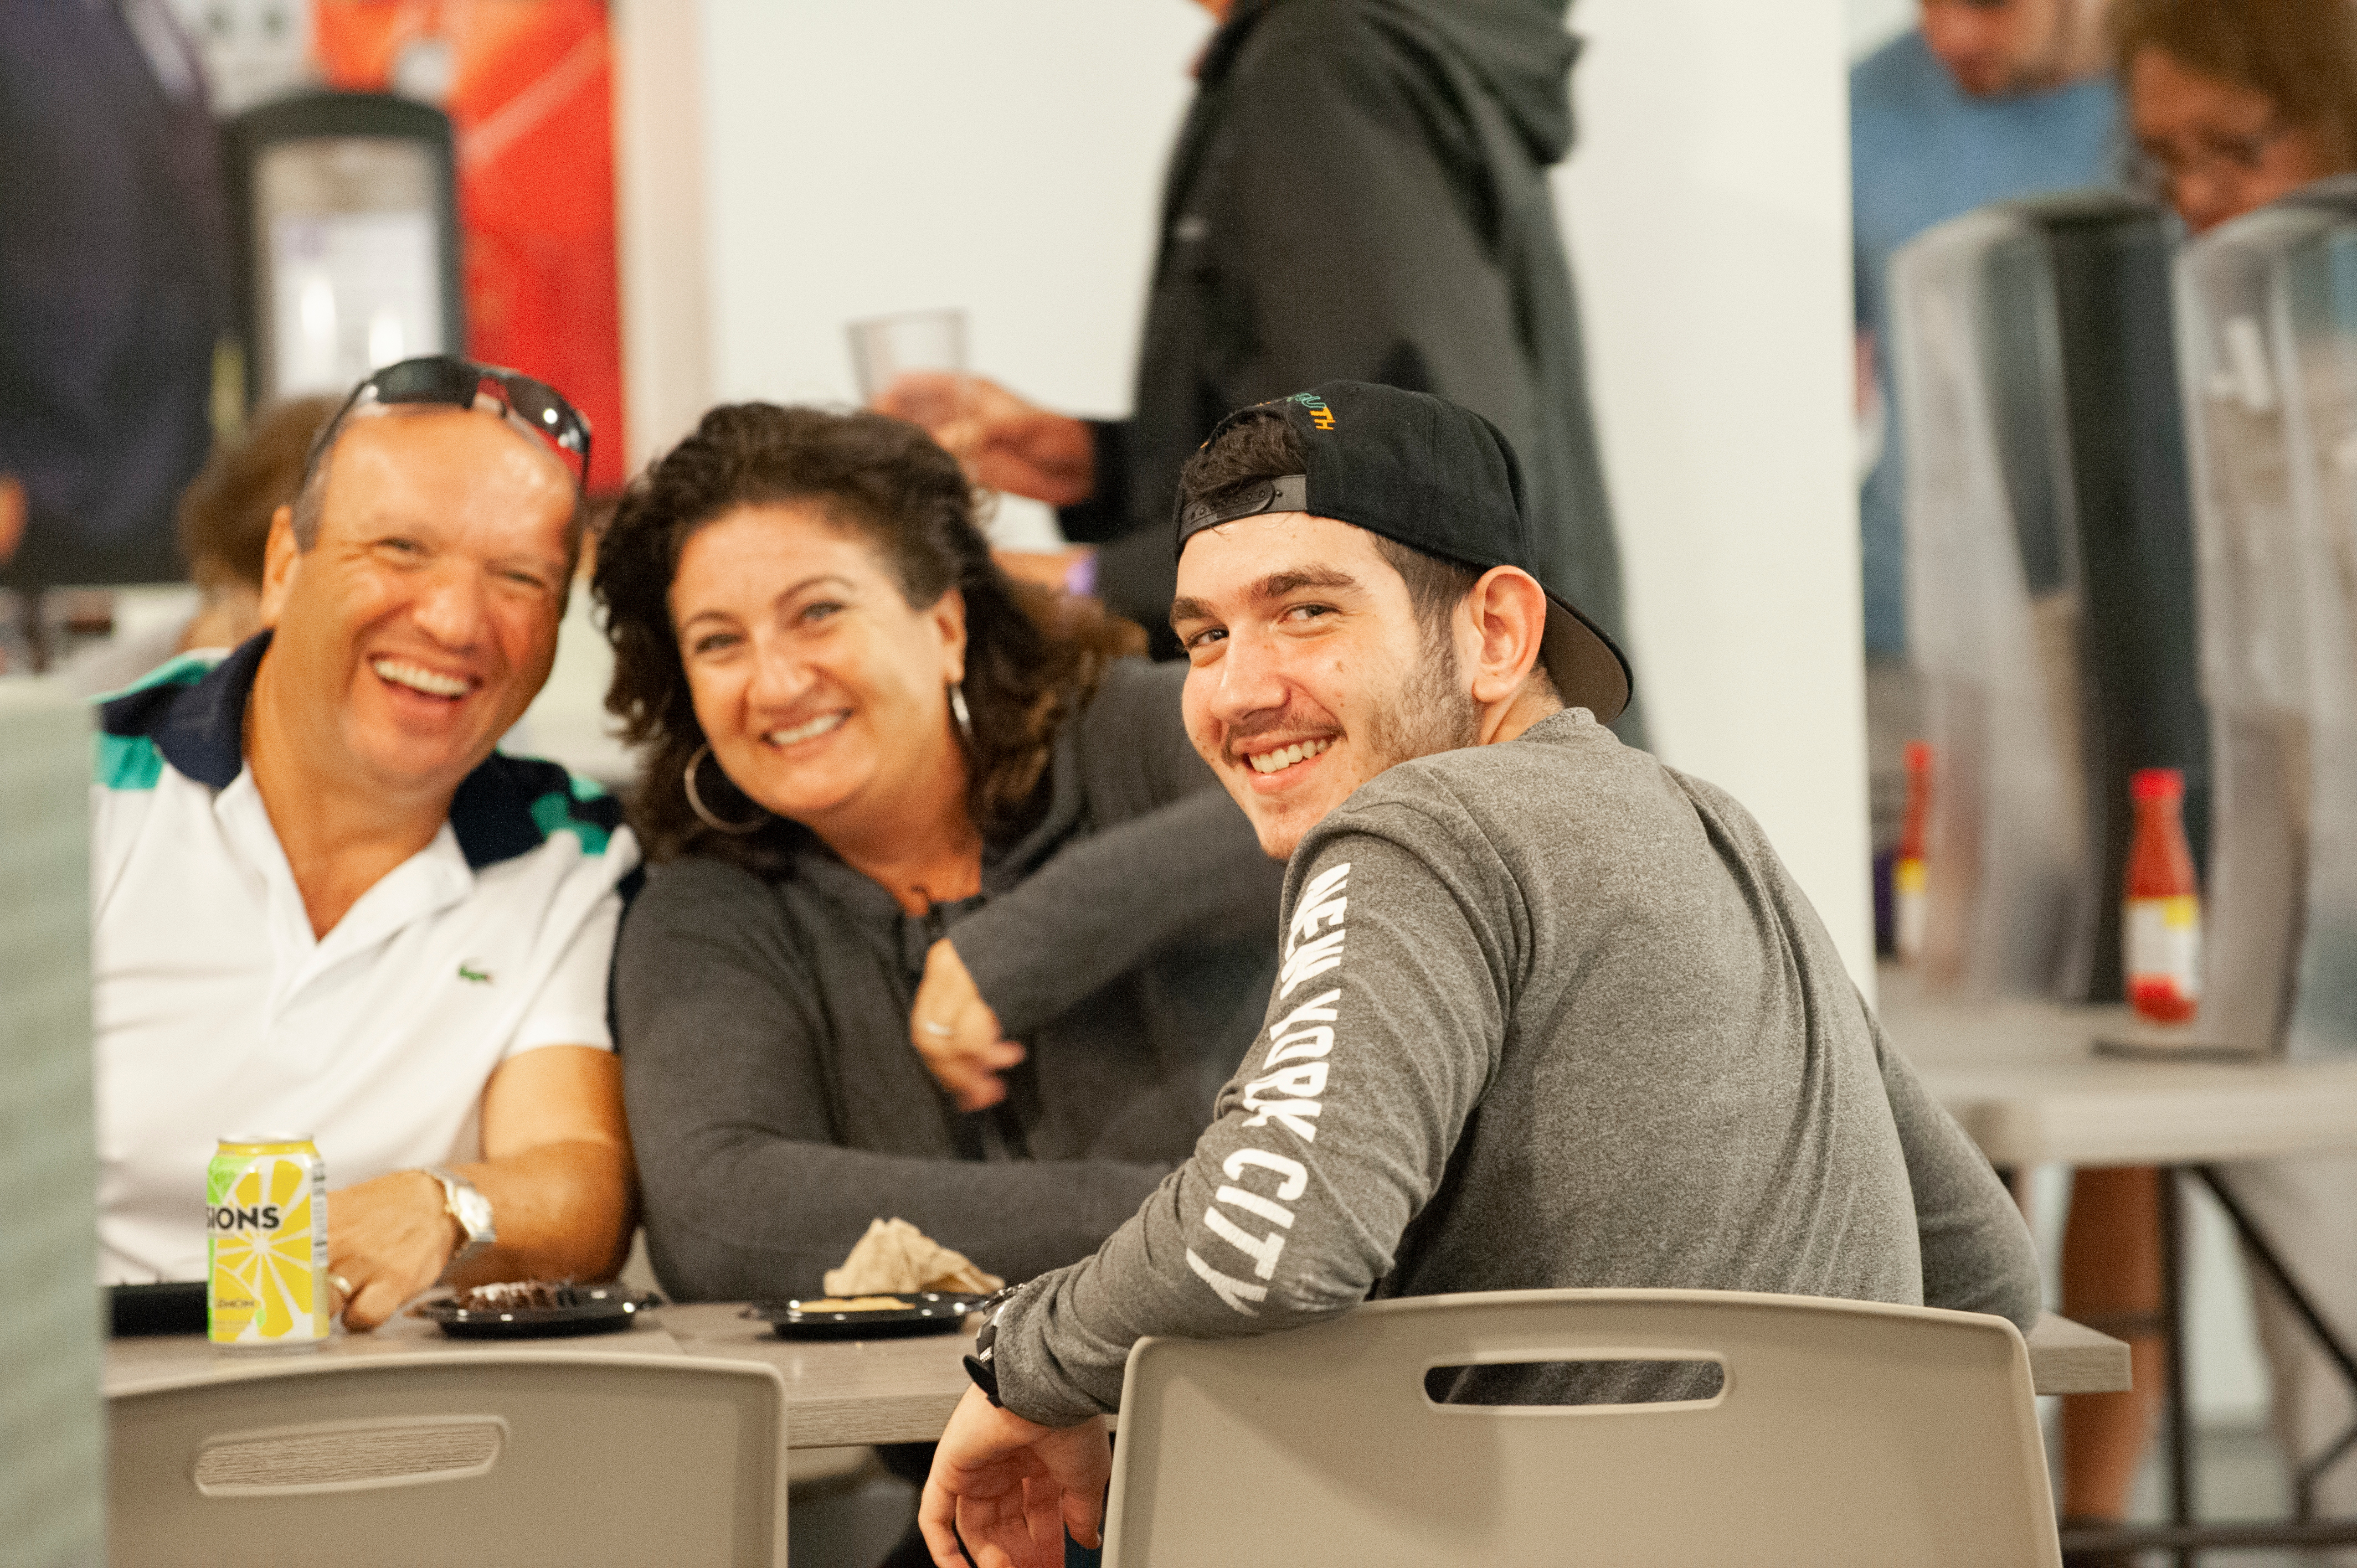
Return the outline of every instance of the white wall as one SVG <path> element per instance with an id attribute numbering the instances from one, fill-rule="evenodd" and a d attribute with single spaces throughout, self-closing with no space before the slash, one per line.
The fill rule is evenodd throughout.
<path id="1" fill-rule="evenodd" d="M 699 5 L 689 0 L 617 0 L 610 13 L 615 60 L 614 132 L 618 191 L 618 256 L 622 298 L 626 466 L 633 473 L 686 433 L 712 400 L 710 276 L 703 37 Z"/>
<path id="2" fill-rule="evenodd" d="M 1579 279 L 1605 455 L 1624 548 L 1633 636 L 1657 749 L 1667 760 L 1730 789 L 1760 821 L 1824 918 L 1861 983 L 1872 985 L 1859 593 L 1850 403 L 1850 284 L 1845 17 L 1838 0 L 1583 0 L 1573 23 L 1590 41 L 1574 81 L 1583 139 L 1557 185 Z"/>
<path id="3" fill-rule="evenodd" d="M 1127 408 L 1163 160 L 1193 85 L 1187 71 L 1210 22 L 1185 0 L 1029 0 L 1021 5 L 960 0 L 869 0 L 855 6 L 800 0 L 705 0 L 705 70 L 710 166 L 713 388 L 716 396 L 850 402 L 855 391 L 844 328 L 849 320 L 918 308 L 963 307 L 973 368 L 1040 402 L 1077 413 L 1121 413 Z M 1047 542 L 1055 537 L 1047 509 L 1009 501 L 995 532 L 1004 542 Z"/>
<path id="4" fill-rule="evenodd" d="M 1919 0 L 1845 0 L 1845 19 L 1848 55 L 1854 60 L 1864 58 L 1917 22 L 1920 7 Z"/>

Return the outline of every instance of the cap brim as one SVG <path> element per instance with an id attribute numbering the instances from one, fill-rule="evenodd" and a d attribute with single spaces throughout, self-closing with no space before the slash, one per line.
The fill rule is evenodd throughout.
<path id="1" fill-rule="evenodd" d="M 1626 659 L 1611 639 L 1564 601 L 1549 592 L 1547 620 L 1542 641 L 1541 659 L 1565 704 L 1587 709 L 1599 723 L 1610 723 L 1625 710 L 1631 695 L 1632 679 Z"/>

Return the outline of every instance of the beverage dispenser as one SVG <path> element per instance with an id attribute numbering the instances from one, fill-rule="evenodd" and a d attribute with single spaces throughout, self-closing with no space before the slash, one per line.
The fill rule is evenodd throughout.
<path id="1" fill-rule="evenodd" d="M 2207 819 L 2208 736 L 2198 693 L 2191 532 L 2169 308 L 2169 236 L 2158 209 L 2102 192 L 1994 205 L 1930 231 L 1894 257 L 1891 280 L 1899 408 L 1904 422 L 1910 652 L 1923 681 L 1935 775 L 1929 827 L 1923 967 L 1933 988 L 2108 1002 L 2121 997 L 2121 894 L 2134 822 L 2129 778 L 2141 768 L 2181 769 L 2191 823 Z"/>
<path id="2" fill-rule="evenodd" d="M 2357 1051 L 2357 180 L 2334 180 L 2259 210 L 2188 244 L 2178 264 L 2179 335 L 2200 547 L 2202 678 L 2211 713 L 2218 782 L 2201 1031 L 2206 1042 L 2308 1057 Z"/>

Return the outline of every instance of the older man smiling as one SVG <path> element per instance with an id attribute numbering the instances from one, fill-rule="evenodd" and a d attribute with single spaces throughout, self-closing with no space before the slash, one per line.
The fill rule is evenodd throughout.
<path id="1" fill-rule="evenodd" d="M 329 1175 L 329 1270 L 346 1323 L 370 1328 L 435 1282 L 610 1273 L 627 1238 L 631 1172 L 604 1004 L 621 884 L 638 855 L 611 800 L 558 768 L 493 753 L 546 680 L 579 543 L 588 428 L 560 395 L 515 373 L 440 357 L 394 365 L 361 384 L 315 446 L 297 501 L 273 519 L 262 605 L 265 632 L 227 655 L 189 654 L 103 706 L 93 798 L 93 970 L 100 1126 L 102 1283 L 201 1277 L 203 1175 L 216 1135 L 264 1132 L 315 1135 Z"/>

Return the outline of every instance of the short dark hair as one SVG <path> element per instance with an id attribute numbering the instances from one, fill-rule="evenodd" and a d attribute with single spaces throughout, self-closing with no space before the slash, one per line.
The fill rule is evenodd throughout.
<path id="1" fill-rule="evenodd" d="M 1189 458 L 1180 475 L 1178 510 L 1207 500 L 1216 506 L 1239 499 L 1250 487 L 1275 478 L 1305 471 L 1308 457 L 1299 435 L 1280 412 L 1273 409 L 1249 409 L 1234 418 L 1214 441 L 1207 444 Z M 1430 647 L 1445 647 L 1449 641 L 1449 618 L 1482 576 L 1481 571 L 1406 546 L 1380 534 L 1371 534 L 1378 553 L 1403 578 L 1421 630 Z"/>
<path id="2" fill-rule="evenodd" d="M 2127 82 L 2138 52 L 2155 48 L 2188 70 L 2256 92 L 2268 100 L 2284 123 L 2318 132 L 2337 170 L 2357 167 L 2357 8 L 2348 0 L 2119 0 L 2109 20 L 2111 40 L 2122 81 Z"/>
<path id="3" fill-rule="evenodd" d="M 314 439 L 339 405 L 337 397 L 322 395 L 281 402 L 257 413 L 240 439 L 219 446 L 179 500 L 175 518 L 180 552 L 195 580 L 208 588 L 231 581 L 259 592 L 263 582 L 267 541 L 273 517 L 279 506 L 293 505 L 301 484 L 307 454 Z"/>

